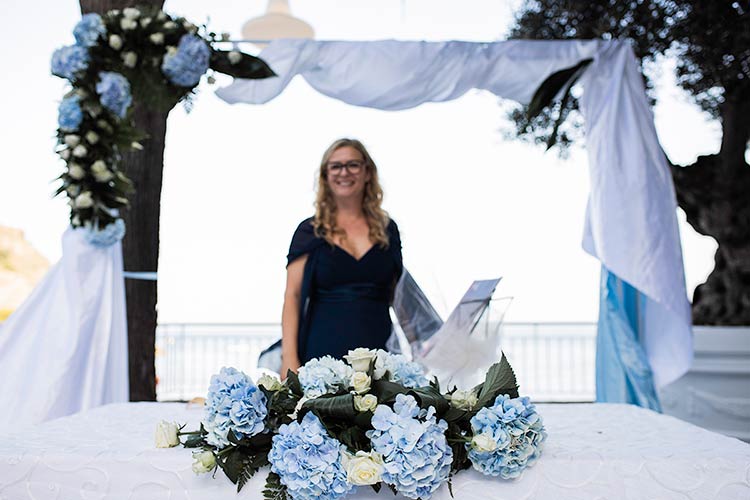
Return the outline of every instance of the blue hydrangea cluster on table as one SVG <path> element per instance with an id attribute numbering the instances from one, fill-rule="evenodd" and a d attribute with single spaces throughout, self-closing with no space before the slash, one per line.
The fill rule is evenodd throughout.
<path id="1" fill-rule="evenodd" d="M 233 368 L 225 368 L 211 378 L 201 430 L 193 433 L 184 446 L 202 448 L 192 469 L 201 474 L 220 468 L 241 488 L 250 476 L 267 466 L 265 497 L 295 500 L 336 500 L 365 487 L 380 488 L 383 484 L 408 498 L 427 500 L 462 470 L 472 467 L 484 475 L 509 480 L 516 479 L 539 459 L 547 434 L 537 408 L 525 397 L 518 397 L 515 376 L 505 357 L 490 368 L 484 382 L 473 389 L 441 394 L 436 381 L 429 379 L 422 366 L 402 355 L 362 348 L 350 351 L 343 361 L 329 356 L 311 360 L 284 381 L 264 374 L 256 385 L 247 375 Z"/>

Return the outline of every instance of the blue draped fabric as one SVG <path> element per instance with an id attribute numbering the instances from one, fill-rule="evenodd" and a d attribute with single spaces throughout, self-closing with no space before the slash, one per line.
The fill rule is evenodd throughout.
<path id="1" fill-rule="evenodd" d="M 661 412 L 661 407 L 656 391 L 652 372 L 641 339 L 644 295 L 635 288 L 602 266 L 600 290 L 600 307 L 598 325 L 596 360 L 596 396 L 597 402 L 629 403 Z"/>

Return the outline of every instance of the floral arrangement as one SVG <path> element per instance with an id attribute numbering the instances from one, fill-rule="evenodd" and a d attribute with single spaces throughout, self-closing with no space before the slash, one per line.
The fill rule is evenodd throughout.
<path id="1" fill-rule="evenodd" d="M 51 73 L 69 81 L 71 87 L 59 105 L 57 138 L 58 142 L 57 152 L 66 163 L 66 170 L 58 179 L 63 182 L 54 195 L 67 194 L 71 211 L 70 220 L 73 227 L 87 226 L 92 244 L 105 245 L 121 239 L 125 231 L 124 223 L 115 224 L 119 217 L 119 210 L 128 204 L 127 196 L 133 191 L 132 183 L 118 167 L 123 153 L 140 149 L 144 134 L 135 128 L 133 118 L 133 101 L 147 109 L 169 110 L 181 100 L 188 104 L 202 76 L 211 70 L 242 78 L 263 78 L 274 76 L 273 71 L 259 58 L 233 50 L 224 52 L 213 47 L 227 36 L 221 37 L 180 17 L 174 17 L 154 7 L 112 10 L 101 16 L 95 13 L 85 14 L 73 30 L 75 44 L 57 49 L 52 56 Z"/>
<path id="2" fill-rule="evenodd" d="M 185 432 L 175 423 L 162 422 L 157 429 L 157 447 L 182 445 L 193 449 L 193 471 L 204 474 L 221 469 L 240 490 L 261 467 L 270 466 L 264 493 L 265 499 L 336 500 L 366 485 L 378 491 L 384 486 L 409 498 L 425 500 L 460 471 L 472 467 L 483 474 L 507 479 L 516 478 L 539 458 L 546 435 L 542 419 L 527 397 L 518 397 L 516 378 L 505 356 L 488 370 L 484 382 L 469 390 L 452 390 L 442 395 L 436 380 L 430 381 L 419 364 L 384 351 L 359 348 L 349 352 L 344 362 L 327 356 L 307 362 L 296 374 L 290 371 L 284 382 L 264 374 L 255 385 L 247 375 L 233 368 L 224 368 L 211 379 L 203 420 L 199 431 Z M 187 436 L 182 444 L 179 436 Z"/>

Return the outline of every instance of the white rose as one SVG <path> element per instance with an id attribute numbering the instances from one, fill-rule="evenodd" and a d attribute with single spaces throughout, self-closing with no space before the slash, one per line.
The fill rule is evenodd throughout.
<path id="1" fill-rule="evenodd" d="M 167 54 L 172 55 L 176 54 L 178 50 L 177 47 L 173 46 L 167 46 Z"/>
<path id="2" fill-rule="evenodd" d="M 84 146 L 79 144 L 74 148 L 72 152 L 73 156 L 78 158 L 85 157 L 88 153 L 88 149 Z"/>
<path id="3" fill-rule="evenodd" d="M 385 374 L 387 370 L 386 367 L 386 362 L 389 355 L 385 350 L 379 349 L 376 356 L 373 374 L 373 378 L 376 380 L 380 380 Z"/>
<path id="4" fill-rule="evenodd" d="M 471 443 L 471 447 L 476 450 L 482 452 L 491 452 L 497 450 L 497 443 L 490 434 L 482 433 L 484 434 L 475 435 L 472 439 Z"/>
<path id="5" fill-rule="evenodd" d="M 66 191 L 69 197 L 74 198 L 80 193 L 80 186 L 76 185 L 69 185 L 66 189 Z"/>
<path id="6" fill-rule="evenodd" d="M 92 207 L 94 203 L 91 192 L 85 191 L 77 196 L 75 199 L 75 207 L 84 209 Z"/>
<path id="7" fill-rule="evenodd" d="M 130 51 L 122 54 L 123 63 L 126 67 L 133 68 L 136 66 L 138 57 L 135 52 Z"/>
<path id="8" fill-rule="evenodd" d="M 361 371 L 356 371 L 352 376 L 351 381 L 351 385 L 354 391 L 360 394 L 367 392 L 370 388 L 371 383 L 371 379 L 366 373 Z"/>
<path id="9" fill-rule="evenodd" d="M 478 399 L 476 394 L 471 390 L 466 391 L 462 390 L 456 390 L 450 397 L 450 402 L 451 406 L 461 410 L 471 410 L 478 403 Z"/>
<path id="10" fill-rule="evenodd" d="M 125 8 L 123 11 L 123 15 L 125 18 L 132 19 L 137 19 L 140 15 L 141 14 L 139 10 L 140 9 L 130 7 L 129 8 Z"/>
<path id="11" fill-rule="evenodd" d="M 132 148 L 136 150 L 143 150 L 143 146 L 139 143 L 134 141 L 134 142 L 131 143 L 131 148 Z"/>
<path id="12" fill-rule="evenodd" d="M 169 422 L 162 420 L 157 425 L 155 433 L 156 448 L 167 448 L 176 446 L 180 444 L 178 436 L 179 426 L 174 422 Z M 78 202 L 77 198 L 76 202 Z"/>
<path id="13" fill-rule="evenodd" d="M 183 28 L 187 31 L 191 33 L 195 33 L 197 31 L 197 27 L 193 24 L 187 21 L 183 22 Z"/>
<path id="14" fill-rule="evenodd" d="M 157 20 L 162 21 L 163 21 L 167 18 L 166 14 L 162 11 L 160 11 L 157 15 Z"/>
<path id="15" fill-rule="evenodd" d="M 77 215 L 75 215 L 72 220 L 71 223 L 74 227 L 77 227 L 81 225 L 80 217 Z"/>
<path id="16" fill-rule="evenodd" d="M 73 148 L 80 144 L 80 136 L 72 134 L 69 134 L 64 136 L 64 141 L 67 146 L 71 148 Z"/>
<path id="17" fill-rule="evenodd" d="M 211 451 L 206 450 L 204 451 L 194 451 L 192 456 L 193 456 L 194 461 L 192 465 L 192 469 L 196 474 L 207 473 L 214 469 L 216 465 L 216 459 L 214 455 Z"/>
<path id="18" fill-rule="evenodd" d="M 136 20 L 124 17 L 120 20 L 120 25 L 121 29 L 126 31 L 134 29 L 138 26 L 138 22 Z"/>
<path id="19" fill-rule="evenodd" d="M 349 352 L 343 357 L 352 367 L 355 371 L 366 372 L 369 368 L 371 362 L 377 355 L 377 351 L 364 348 L 355 348 L 357 349 L 347 351 Z"/>
<path id="20" fill-rule="evenodd" d="M 233 51 L 228 52 L 227 57 L 229 61 L 232 65 L 236 64 L 240 62 L 242 58 L 242 54 L 238 51 Z"/>
<path id="21" fill-rule="evenodd" d="M 169 30 L 173 29 L 177 27 L 177 25 L 175 22 L 171 21 L 166 21 L 168 22 L 164 23 L 164 28 Z"/>
<path id="22" fill-rule="evenodd" d="M 66 148 L 62 150 L 58 153 L 64 161 L 69 159 L 71 154 L 70 150 Z"/>
<path id="23" fill-rule="evenodd" d="M 107 182 L 114 177 L 112 173 L 108 168 L 106 163 L 102 160 L 97 160 L 91 165 L 91 170 L 97 182 Z"/>
<path id="24" fill-rule="evenodd" d="M 118 35 L 114 34 L 109 36 L 109 45 L 112 49 L 116 50 L 120 50 L 122 48 L 123 42 L 122 38 Z"/>
<path id="25" fill-rule="evenodd" d="M 351 484 L 359 486 L 372 485 L 381 481 L 384 470 L 384 464 L 382 456 L 378 453 L 373 451 L 369 452 L 365 452 L 360 450 L 354 456 L 346 452 L 342 452 L 342 463 L 347 473 L 347 481 Z"/>
<path id="26" fill-rule="evenodd" d="M 361 412 L 370 411 L 374 411 L 378 404 L 378 401 L 376 396 L 372 394 L 367 394 L 363 396 L 361 395 L 354 395 L 354 406 L 357 411 Z"/>
<path id="27" fill-rule="evenodd" d="M 271 391 L 277 391 L 281 389 L 282 385 L 281 381 L 278 378 L 265 374 L 258 379 L 258 386 L 263 386 L 266 390 Z"/>
<path id="28" fill-rule="evenodd" d="M 92 131 L 88 131 L 85 136 L 86 140 L 89 144 L 96 144 L 99 140 L 99 136 L 96 132 Z"/>
<path id="29" fill-rule="evenodd" d="M 142 28 L 146 28 L 152 21 L 153 20 L 149 17 L 148 17 L 141 19 L 140 24 Z"/>
<path id="30" fill-rule="evenodd" d="M 75 180 L 79 180 L 84 178 L 86 173 L 84 169 L 79 165 L 74 163 L 70 163 L 68 170 L 68 175 Z"/>
<path id="31" fill-rule="evenodd" d="M 154 44 L 156 45 L 160 45 L 164 43 L 164 34 L 162 33 L 156 32 L 158 33 L 154 33 L 149 36 L 149 40 Z"/>

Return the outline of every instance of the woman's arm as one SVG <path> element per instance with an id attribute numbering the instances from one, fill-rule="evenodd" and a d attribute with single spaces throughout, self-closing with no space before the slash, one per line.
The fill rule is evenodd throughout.
<path id="1" fill-rule="evenodd" d="M 282 380 L 286 378 L 287 371 L 290 369 L 296 372 L 300 365 L 299 356 L 297 345 L 299 322 L 299 317 L 302 283 L 307 254 L 295 260 L 287 266 L 287 280 L 282 313 L 282 353 L 281 378 Z"/>

